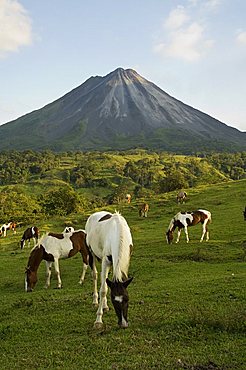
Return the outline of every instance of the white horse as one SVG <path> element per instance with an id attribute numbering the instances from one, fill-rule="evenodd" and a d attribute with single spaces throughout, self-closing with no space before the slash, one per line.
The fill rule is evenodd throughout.
<path id="1" fill-rule="evenodd" d="M 176 243 L 180 242 L 179 241 L 182 229 L 184 229 L 186 236 L 187 243 L 189 242 L 188 227 L 191 226 L 197 225 L 199 223 L 203 224 L 202 225 L 202 235 L 200 241 L 201 243 L 206 233 L 206 241 L 210 240 L 209 239 L 209 232 L 207 226 L 211 221 L 211 214 L 209 211 L 205 210 L 196 210 L 198 211 L 190 212 L 180 212 L 175 215 L 172 219 L 170 223 L 166 234 L 167 242 L 169 244 L 172 242 L 175 229 L 178 228 L 178 233 Z"/>
<path id="2" fill-rule="evenodd" d="M 101 277 L 100 298 L 96 320 L 94 324 L 95 327 L 101 327 L 102 323 L 103 310 L 108 310 L 107 299 L 107 286 L 111 287 L 111 300 L 118 318 L 118 323 L 120 327 L 125 328 L 128 326 L 127 316 L 128 310 L 128 293 L 126 288 L 132 280 L 132 278 L 128 279 L 128 272 L 131 250 L 133 244 L 130 229 L 125 219 L 117 211 L 113 214 L 105 211 L 101 211 L 93 214 L 89 217 L 85 225 L 86 239 L 87 244 L 94 255 L 102 261 Z M 94 287 L 94 303 L 98 303 L 97 284 L 97 278 Z M 113 277 L 111 282 L 107 277 L 111 266 L 113 270 Z M 93 259 L 95 266 L 95 256 Z"/>

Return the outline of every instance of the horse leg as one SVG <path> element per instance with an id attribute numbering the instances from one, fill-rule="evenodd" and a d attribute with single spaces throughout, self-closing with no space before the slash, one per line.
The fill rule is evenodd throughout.
<path id="1" fill-rule="evenodd" d="M 50 280 L 51 274 L 52 262 L 46 261 L 46 283 L 45 288 L 49 288 L 50 286 Z"/>
<path id="2" fill-rule="evenodd" d="M 98 306 L 98 297 L 97 286 L 98 274 L 95 261 L 95 255 L 93 258 L 93 259 L 92 278 L 93 276 L 93 291 L 94 289 L 93 296 L 93 305 Z"/>
<path id="3" fill-rule="evenodd" d="M 180 229 L 178 229 L 177 237 L 176 242 L 177 244 L 179 242 L 181 233 L 182 230 Z"/>
<path id="4" fill-rule="evenodd" d="M 60 289 L 61 289 L 62 285 L 62 281 L 61 280 L 59 266 L 59 262 L 57 258 L 55 258 L 54 265 L 55 270 L 57 277 L 57 288 Z"/>
<path id="5" fill-rule="evenodd" d="M 206 241 L 210 240 L 209 239 L 209 233 L 207 227 L 207 222 L 205 221 L 202 226 L 202 235 L 200 241 L 201 243 L 203 240 L 206 233 Z"/>
<path id="6" fill-rule="evenodd" d="M 99 307 L 98 307 L 96 320 L 94 324 L 94 327 L 101 327 L 103 323 L 102 321 L 103 311 L 109 309 L 107 303 L 107 292 L 108 288 L 106 283 L 106 279 L 107 279 L 111 263 L 110 263 L 104 258 L 102 262 L 101 280 L 100 295 Z"/>
<path id="7" fill-rule="evenodd" d="M 80 278 L 79 283 L 80 284 L 82 285 L 84 281 L 85 276 L 88 266 L 87 264 L 83 263 L 83 269 L 82 274 Z"/>
<path id="8" fill-rule="evenodd" d="M 186 235 L 186 240 L 188 244 L 189 240 L 188 229 L 186 225 L 184 228 L 184 231 Z"/>

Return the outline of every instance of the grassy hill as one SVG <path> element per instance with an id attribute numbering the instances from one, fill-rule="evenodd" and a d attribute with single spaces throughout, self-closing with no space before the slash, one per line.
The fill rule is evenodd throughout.
<path id="1" fill-rule="evenodd" d="M 24 228 L 18 228 L 16 236 L 9 233 L 6 238 L 0 238 L 0 254 L 1 258 L 0 281 L 1 304 L 0 309 L 0 369 L 122 369 L 193 369 L 197 370 L 212 369 L 245 369 L 245 341 L 246 321 L 245 297 L 246 224 L 241 213 L 246 205 L 245 194 L 246 179 L 212 185 L 200 185 L 189 190 L 189 198 L 186 204 L 178 205 L 175 199 L 176 191 L 159 195 L 151 194 L 146 200 L 150 205 L 149 217 L 144 219 L 138 217 L 137 207 L 141 199 L 135 200 L 129 205 L 123 202 L 118 205 L 107 206 L 106 210 L 113 211 L 116 207 L 127 220 L 132 231 L 134 246 L 129 275 L 134 277 L 133 283 L 129 286 L 129 328 L 125 330 L 118 329 L 116 317 L 110 301 L 110 311 L 104 315 L 104 328 L 98 332 L 92 328 L 96 313 L 92 305 L 92 280 L 89 272 L 82 288 L 78 283 L 82 267 L 80 255 L 68 260 L 61 261 L 60 265 L 63 290 L 56 290 L 56 280 L 54 276 L 49 290 L 44 290 L 45 278 L 45 266 L 42 262 L 38 275 L 39 280 L 33 293 L 24 293 L 24 271 L 31 248 L 20 249 L 19 244 Z M 183 234 L 179 244 L 166 245 L 165 233 L 172 216 L 180 210 L 193 210 L 198 208 L 209 209 L 212 214 L 209 242 L 199 243 L 201 229 L 200 225 L 189 229 L 190 243 L 186 243 Z M 39 226 L 42 232 L 63 230 L 67 217 L 54 217 L 46 220 L 41 220 Z M 91 209 L 79 214 L 69 215 L 69 222 L 77 228 L 83 228 L 88 215 L 95 210 Z M 107 171 L 106 167 L 101 171 Z"/>

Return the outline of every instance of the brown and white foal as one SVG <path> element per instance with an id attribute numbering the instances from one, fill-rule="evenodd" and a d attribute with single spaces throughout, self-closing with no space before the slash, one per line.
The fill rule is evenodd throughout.
<path id="1" fill-rule="evenodd" d="M 86 236 L 84 230 L 79 230 L 72 233 L 64 233 L 62 234 L 50 233 L 41 238 L 38 245 L 32 249 L 28 262 L 26 270 L 25 283 L 25 290 L 28 292 L 32 291 L 36 284 L 37 280 L 37 271 L 42 260 L 46 260 L 46 289 L 50 286 L 51 269 L 53 262 L 57 278 L 57 288 L 61 288 L 62 284 L 59 267 L 59 259 L 64 259 L 72 257 L 80 251 L 83 261 L 83 271 L 79 283 L 83 283 L 88 264 L 92 267 L 93 263 L 92 260 L 92 256 L 86 244 Z"/>
<path id="2" fill-rule="evenodd" d="M 203 224 L 202 225 L 202 235 L 200 241 L 201 243 L 203 240 L 206 233 L 206 241 L 210 240 L 209 239 L 209 234 L 207 226 L 211 221 L 211 214 L 209 211 L 205 210 L 197 210 L 193 212 L 180 212 L 175 215 L 172 219 L 169 225 L 166 235 L 167 243 L 170 244 L 173 240 L 173 235 L 176 228 L 178 228 L 178 233 L 176 241 L 177 244 L 179 241 L 182 229 L 184 229 L 186 236 L 187 243 L 189 242 L 188 227 L 196 225 L 199 223 Z"/>

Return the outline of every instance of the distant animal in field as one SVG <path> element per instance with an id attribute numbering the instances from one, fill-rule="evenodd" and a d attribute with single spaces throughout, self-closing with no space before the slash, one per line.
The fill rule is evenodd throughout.
<path id="1" fill-rule="evenodd" d="M 0 235 L 3 235 L 1 236 L 6 237 L 7 235 L 7 230 L 13 230 L 13 233 L 16 234 L 16 228 L 17 224 L 14 222 L 10 222 L 7 224 L 3 224 L 0 229 Z"/>
<path id="2" fill-rule="evenodd" d="M 30 241 L 32 238 L 34 242 L 34 246 L 37 242 L 38 244 L 39 235 L 39 231 L 38 227 L 34 226 L 26 229 L 23 234 L 22 238 L 20 242 L 21 246 L 21 249 L 23 249 L 25 245 L 25 242 L 28 241 L 28 246 L 30 246 Z"/>
<path id="3" fill-rule="evenodd" d="M 246 206 L 245 209 L 243 212 L 244 219 L 246 222 Z"/>
<path id="4" fill-rule="evenodd" d="M 111 290 L 111 300 L 118 318 L 118 325 L 122 328 L 128 327 L 128 321 L 127 317 L 128 311 L 128 295 L 127 288 L 133 278 L 128 279 L 128 270 L 130 261 L 131 249 L 133 244 L 130 229 L 124 217 L 117 212 L 113 214 L 105 211 L 93 213 L 88 219 L 85 226 L 87 244 L 95 257 L 102 261 L 101 270 L 101 281 L 99 305 L 94 326 L 97 328 L 103 326 L 102 318 L 104 310 L 108 310 L 107 299 L 107 285 Z M 93 304 L 98 304 L 97 283 L 97 273 L 95 273 Z M 108 275 L 111 265 L 113 272 L 112 280 L 108 280 Z M 95 265 L 95 258 L 93 258 L 94 263 Z"/>
<path id="5" fill-rule="evenodd" d="M 181 204 L 184 203 L 185 203 L 185 201 L 187 197 L 187 193 L 182 191 L 178 192 L 178 193 L 176 197 L 177 201 L 177 202 Z"/>
<path id="6" fill-rule="evenodd" d="M 71 227 L 68 226 L 67 225 L 63 231 L 63 233 L 72 233 L 76 230 L 74 228 L 70 226 Z"/>
<path id="7" fill-rule="evenodd" d="M 205 210 L 197 210 L 193 212 L 180 212 L 178 213 L 172 218 L 170 223 L 166 234 L 166 238 L 169 245 L 173 240 L 173 235 L 176 228 L 178 228 L 178 233 L 176 243 L 180 242 L 179 241 L 182 229 L 184 229 L 184 231 L 186 235 L 186 239 L 187 243 L 189 242 L 188 227 L 196 225 L 200 223 L 202 224 L 202 235 L 200 241 L 201 243 L 203 240 L 206 233 L 206 239 L 208 242 L 209 238 L 209 233 L 207 225 L 211 222 L 211 214 L 209 211 Z"/>
<path id="8" fill-rule="evenodd" d="M 149 205 L 148 203 L 144 203 L 140 205 L 139 208 L 139 217 L 147 217 L 149 209 Z"/>
<path id="9" fill-rule="evenodd" d="M 80 251 L 83 261 L 83 271 L 79 283 L 83 283 L 88 264 L 92 267 L 93 265 L 92 260 L 92 256 L 86 244 L 86 236 L 84 230 L 79 230 L 72 233 L 66 233 L 62 234 L 50 233 L 42 237 L 37 245 L 31 251 L 28 261 L 25 274 L 25 290 L 30 293 L 35 287 L 37 280 L 37 272 L 42 260 L 46 260 L 46 288 L 49 288 L 50 284 L 51 270 L 53 262 L 57 278 L 57 288 L 61 288 L 62 284 L 59 266 L 59 259 L 64 259 L 72 257 Z"/>
<path id="10" fill-rule="evenodd" d="M 126 194 L 126 199 L 128 204 L 132 203 L 131 202 L 131 194 Z"/>

